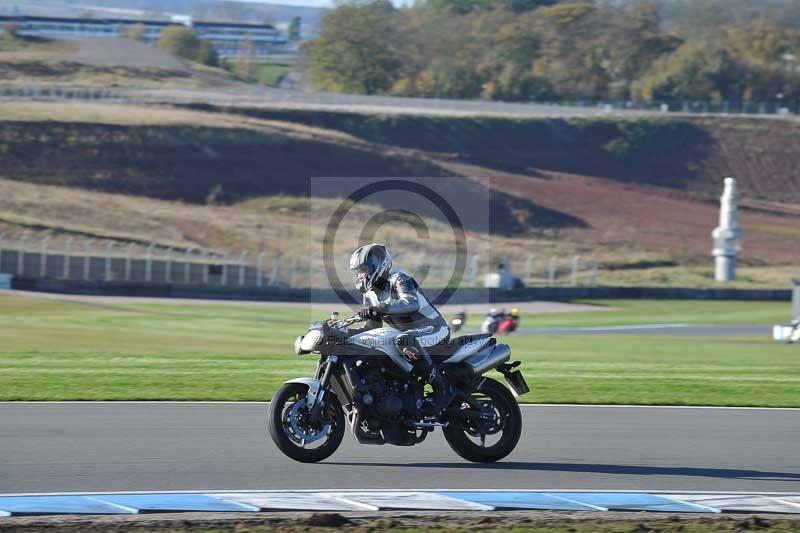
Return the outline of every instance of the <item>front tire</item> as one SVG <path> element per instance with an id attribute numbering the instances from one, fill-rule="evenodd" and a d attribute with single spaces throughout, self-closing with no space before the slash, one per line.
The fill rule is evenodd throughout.
<path id="1" fill-rule="evenodd" d="M 520 439 L 522 427 L 522 418 L 519 406 L 515 398 L 505 386 L 493 379 L 486 378 L 480 388 L 470 394 L 477 402 L 493 410 L 495 415 L 493 422 L 478 422 L 465 418 L 460 421 L 453 420 L 443 431 L 446 440 L 452 449 L 460 456 L 469 461 L 487 463 L 495 462 L 505 457 L 513 451 Z M 485 440 L 489 437 L 496 438 L 495 442 L 487 445 Z M 465 410 L 471 409 L 465 401 L 460 407 Z"/>
<path id="2" fill-rule="evenodd" d="M 325 406 L 322 413 L 323 423 L 318 428 L 305 419 L 309 409 L 305 405 L 309 386 L 298 383 L 286 383 L 274 395 L 270 403 L 268 417 L 268 428 L 269 434 L 276 446 L 287 456 L 299 462 L 310 463 L 322 461 L 334 453 L 341 443 L 345 432 L 345 420 L 342 407 L 335 395 L 329 392 L 324 396 Z M 315 447 L 305 447 L 313 443 Z"/>

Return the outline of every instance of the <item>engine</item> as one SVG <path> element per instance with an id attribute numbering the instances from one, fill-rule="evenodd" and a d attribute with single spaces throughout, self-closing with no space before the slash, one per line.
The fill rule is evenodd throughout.
<path id="1" fill-rule="evenodd" d="M 363 420 L 355 431 L 358 441 L 373 444 L 388 443 L 403 446 L 409 446 L 422 442 L 427 434 L 424 430 L 419 436 L 415 425 L 422 403 L 424 391 L 422 385 L 403 376 L 397 376 L 380 367 L 357 363 L 357 374 L 360 399 L 358 410 Z"/>
<path id="2" fill-rule="evenodd" d="M 417 400 L 422 398 L 421 388 L 415 383 L 391 376 L 387 376 L 377 368 L 369 368 L 361 373 L 362 403 L 378 418 L 391 421 L 400 421 L 408 419 L 416 419 L 417 409 Z"/>

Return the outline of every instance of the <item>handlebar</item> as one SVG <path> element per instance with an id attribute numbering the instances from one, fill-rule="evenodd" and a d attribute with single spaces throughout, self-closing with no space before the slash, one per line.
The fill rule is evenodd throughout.
<path id="1" fill-rule="evenodd" d="M 359 312 L 351 317 L 335 322 L 331 323 L 331 326 L 338 329 L 342 328 L 359 321 L 363 320 Z"/>

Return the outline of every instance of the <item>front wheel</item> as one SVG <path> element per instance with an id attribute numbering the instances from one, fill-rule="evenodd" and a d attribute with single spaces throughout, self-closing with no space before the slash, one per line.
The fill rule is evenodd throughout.
<path id="1" fill-rule="evenodd" d="M 469 395 L 483 407 L 484 417 L 466 416 L 450 416 L 450 424 L 443 429 L 444 436 L 450 446 L 458 455 L 472 462 L 495 462 L 505 457 L 514 450 L 521 436 L 522 418 L 520 409 L 515 398 L 505 386 L 493 379 L 486 378 L 480 388 Z M 458 407 L 466 414 L 475 412 L 468 403 L 464 402 L 459 405 L 454 404 L 450 407 Z"/>
<path id="2" fill-rule="evenodd" d="M 322 461 L 334 453 L 341 443 L 345 432 L 345 422 L 343 410 L 336 396 L 328 392 L 324 398 L 325 404 L 321 414 L 321 420 L 315 424 L 309 419 L 310 409 L 307 405 L 308 386 L 298 383 L 286 383 L 275 393 L 270 403 L 268 418 L 268 431 L 274 443 L 285 455 L 299 462 L 310 463 Z"/>

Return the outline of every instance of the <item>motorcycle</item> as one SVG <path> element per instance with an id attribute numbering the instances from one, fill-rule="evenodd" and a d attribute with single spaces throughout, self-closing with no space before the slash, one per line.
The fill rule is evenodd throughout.
<path id="1" fill-rule="evenodd" d="M 507 316 L 500 322 L 497 328 L 497 334 L 507 334 L 511 333 L 517 329 L 518 325 L 517 319 L 511 316 Z"/>
<path id="2" fill-rule="evenodd" d="M 510 334 L 518 328 L 520 316 L 518 308 L 512 308 L 511 312 L 503 317 L 498 326 L 497 331 L 498 334 Z"/>
<path id="3" fill-rule="evenodd" d="M 493 334 L 497 333 L 499 325 L 505 316 L 505 312 L 492 308 L 486 316 L 481 326 L 481 332 L 487 334 Z"/>
<path id="4" fill-rule="evenodd" d="M 466 311 L 462 311 L 455 314 L 450 323 L 450 327 L 452 332 L 457 332 L 462 329 L 466 321 Z"/>
<path id="5" fill-rule="evenodd" d="M 426 349 L 438 370 L 453 388 L 454 400 L 437 415 L 423 415 L 423 405 L 433 399 L 425 391 L 425 381 L 413 371 L 413 365 L 400 353 L 394 341 L 400 330 L 385 327 L 361 332 L 348 332 L 348 326 L 364 319 L 359 314 L 341 321 L 334 315 L 328 320 L 313 323 L 306 334 L 298 337 L 294 344 L 296 355 L 320 354 L 314 378 L 293 378 L 276 391 L 269 406 L 268 430 L 272 440 L 283 453 L 296 461 L 309 463 L 324 460 L 334 453 L 342 442 L 346 429 L 346 419 L 355 438 L 360 444 L 410 446 L 421 443 L 436 427 L 441 428 L 448 445 L 461 457 L 474 462 L 496 462 L 511 453 L 519 441 L 522 428 L 522 417 L 516 397 L 528 392 L 528 385 L 518 368 L 520 361 L 510 363 L 511 349 L 487 334 L 462 336 Z M 511 388 L 483 375 L 493 369 L 501 373 Z"/>

